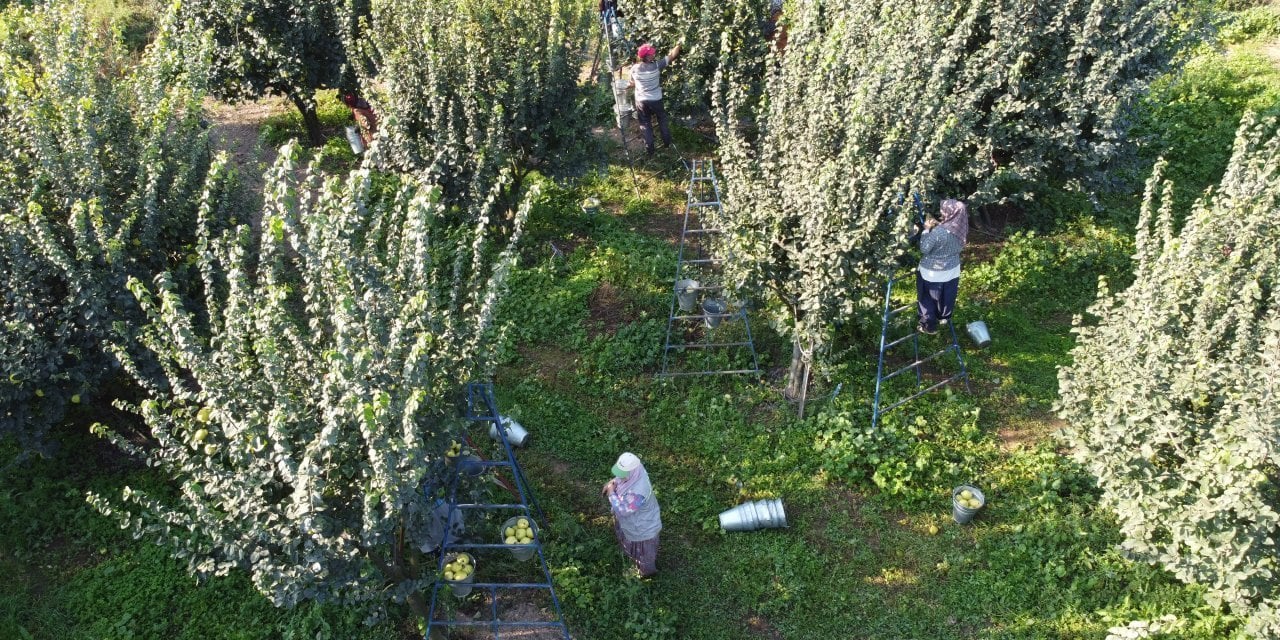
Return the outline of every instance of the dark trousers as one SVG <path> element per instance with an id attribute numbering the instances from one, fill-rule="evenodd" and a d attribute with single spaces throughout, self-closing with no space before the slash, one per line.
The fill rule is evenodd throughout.
<path id="1" fill-rule="evenodd" d="M 959 277 L 946 282 L 938 283 L 926 281 L 917 271 L 916 275 L 917 285 L 918 311 L 921 325 L 927 330 L 931 332 L 936 330 L 940 320 L 950 321 L 957 297 Z"/>
<path id="2" fill-rule="evenodd" d="M 646 146 L 647 153 L 652 154 L 654 150 L 654 136 L 652 126 L 652 118 L 656 116 L 664 145 L 669 146 L 673 143 L 668 124 L 668 118 L 661 100 L 643 101 L 638 103 L 638 110 L 639 123 Z"/>

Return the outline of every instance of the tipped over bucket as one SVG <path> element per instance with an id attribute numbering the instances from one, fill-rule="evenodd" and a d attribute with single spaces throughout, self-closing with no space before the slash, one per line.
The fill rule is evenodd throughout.
<path id="1" fill-rule="evenodd" d="M 523 447 L 527 440 L 528 434 L 526 429 L 513 419 L 507 416 L 500 416 L 500 420 L 507 439 L 508 443 L 516 447 Z M 500 441 L 497 425 L 491 424 L 489 430 L 489 436 L 496 441 Z"/>
<path id="2" fill-rule="evenodd" d="M 699 284 L 698 280 L 686 279 L 675 281 L 675 289 L 679 308 L 683 312 L 689 313 L 694 311 L 697 305 L 697 295 Z"/>
<path id="3" fill-rule="evenodd" d="M 725 511 L 719 515 L 720 526 L 727 531 L 749 531 L 765 528 L 787 527 L 785 512 L 781 499 L 766 499 L 752 502 L 747 502 Z"/>
<path id="4" fill-rule="evenodd" d="M 979 348 L 984 348 L 990 345 L 991 341 L 989 331 L 984 321 L 979 320 L 967 324 L 966 329 L 971 338 Z"/>

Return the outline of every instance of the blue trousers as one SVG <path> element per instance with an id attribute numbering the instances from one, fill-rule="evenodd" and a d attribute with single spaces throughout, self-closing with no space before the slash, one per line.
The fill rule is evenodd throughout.
<path id="1" fill-rule="evenodd" d="M 664 144 L 668 146 L 672 145 L 672 138 L 668 124 L 668 117 L 663 106 L 662 100 L 640 101 L 637 106 L 640 127 L 646 147 L 646 151 L 650 154 L 654 153 L 654 137 L 652 121 L 656 117 L 662 139 Z"/>
<path id="2" fill-rule="evenodd" d="M 950 320 L 954 309 L 958 291 L 959 277 L 946 282 L 938 283 L 926 281 L 917 271 L 916 275 L 917 285 L 918 313 L 921 325 L 930 332 L 937 330 L 940 320 Z"/>

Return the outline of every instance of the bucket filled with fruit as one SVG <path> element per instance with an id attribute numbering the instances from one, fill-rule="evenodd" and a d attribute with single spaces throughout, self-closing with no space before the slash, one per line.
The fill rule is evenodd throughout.
<path id="1" fill-rule="evenodd" d="M 530 559 L 536 551 L 534 544 L 536 537 L 536 526 L 532 519 L 526 516 L 518 516 L 509 519 L 501 526 L 500 537 L 503 543 L 507 545 L 519 545 L 510 549 L 515 559 L 521 561 Z"/>
<path id="2" fill-rule="evenodd" d="M 442 578 L 450 584 L 455 595 L 461 597 L 468 595 L 472 589 L 470 585 L 474 580 L 475 562 L 473 557 L 465 552 L 446 555 Z"/>
<path id="3" fill-rule="evenodd" d="M 965 524 L 970 522 L 977 513 L 985 504 L 985 498 L 981 491 L 975 487 L 968 485 L 961 485 L 953 490 L 953 517 L 958 524 Z"/>

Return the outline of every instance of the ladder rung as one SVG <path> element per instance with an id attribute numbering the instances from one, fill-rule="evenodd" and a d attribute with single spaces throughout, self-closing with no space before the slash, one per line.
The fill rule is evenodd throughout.
<path id="1" fill-rule="evenodd" d="M 716 374 L 734 374 L 759 373 L 759 368 L 753 369 L 723 370 L 696 372 L 663 372 L 655 375 L 657 377 L 677 377 L 701 375 Z"/>
<path id="2" fill-rule="evenodd" d="M 708 285 L 710 286 L 684 287 L 680 289 L 683 291 L 705 291 L 718 290 L 723 289 L 723 285 Z"/>
<path id="3" fill-rule="evenodd" d="M 737 342 L 733 343 L 700 343 L 672 344 L 667 346 L 666 349 L 669 350 L 680 348 L 713 348 L 739 346 L 747 346 L 753 344 L 750 342 Z"/>
<path id="4" fill-rule="evenodd" d="M 500 589 L 505 588 L 536 589 L 549 589 L 553 586 L 548 583 L 464 583 L 469 586 Z M 441 583 L 448 583 L 446 581 Z"/>
<path id="5" fill-rule="evenodd" d="M 916 361 L 892 373 L 881 378 L 882 381 L 886 381 L 907 371 L 914 369 L 939 357 L 942 355 L 952 351 L 953 347 L 949 347 Z"/>
<path id="6" fill-rule="evenodd" d="M 446 551 L 452 549 L 506 549 L 527 550 L 535 547 L 540 549 L 540 545 L 528 544 L 481 543 L 450 543 L 442 546 Z"/>
<path id="7" fill-rule="evenodd" d="M 962 373 L 958 373 L 949 378 L 920 391 L 891 405 L 887 408 L 880 411 L 882 415 L 912 400 L 928 393 L 936 389 L 949 384 L 961 378 L 968 377 Z"/>
<path id="8" fill-rule="evenodd" d="M 703 264 L 718 263 L 723 262 L 719 259 L 704 259 L 684 260 L 683 263 L 686 264 Z"/>
<path id="9" fill-rule="evenodd" d="M 899 307 L 889 310 L 889 316 L 891 317 L 901 313 L 908 310 L 916 307 L 915 303 L 909 303 Z"/>
<path id="10" fill-rule="evenodd" d="M 722 233 L 724 229 L 716 228 L 703 228 L 701 229 L 689 229 L 684 231 L 683 233 L 688 234 L 711 234 Z"/>
<path id="11" fill-rule="evenodd" d="M 517 509 L 528 510 L 528 505 L 517 503 L 498 504 L 480 503 L 463 503 L 452 505 L 457 509 L 474 509 L 478 510 L 495 509 Z"/>
<path id="12" fill-rule="evenodd" d="M 889 343 L 884 346 L 883 351 L 886 351 L 893 347 L 917 336 L 917 334 L 913 333 L 897 339 Z"/>

